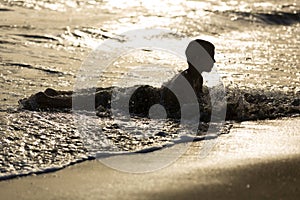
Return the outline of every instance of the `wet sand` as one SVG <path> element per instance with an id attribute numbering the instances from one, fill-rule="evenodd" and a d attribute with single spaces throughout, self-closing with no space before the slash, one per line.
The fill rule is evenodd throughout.
<path id="1" fill-rule="evenodd" d="M 189 151 L 171 165 L 163 169 L 148 173 L 136 174 L 121 172 L 105 166 L 96 160 L 86 162 L 52 173 L 9 180 L 0 182 L 0 193 L 2 199 L 127 199 L 275 199 L 296 199 L 300 194 L 300 148 L 299 144 L 300 140 L 300 117 L 295 118 L 250 122 L 243 122 L 239 124 L 235 124 L 230 133 L 219 137 L 217 143 L 207 157 L 200 159 L 199 154 L 204 142 L 194 142 Z M 164 155 L 164 150 L 142 155 L 143 159 L 154 154 Z"/>

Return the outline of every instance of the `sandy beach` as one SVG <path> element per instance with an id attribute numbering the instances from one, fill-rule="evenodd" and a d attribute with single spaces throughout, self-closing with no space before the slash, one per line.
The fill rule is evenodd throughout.
<path id="1" fill-rule="evenodd" d="M 300 118 L 298 118 L 252 122 L 246 122 L 235 124 L 230 133 L 219 137 L 217 143 L 206 158 L 199 158 L 199 153 L 204 142 L 194 142 L 186 153 L 174 163 L 163 169 L 148 173 L 135 174 L 117 171 L 106 166 L 97 160 L 84 162 L 53 173 L 30 176 L 0 182 L 0 189 L 1 199 L 123 199 L 297 199 L 300 194 L 300 174 L 299 170 L 300 164 L 300 136 L 299 132 Z M 143 158 L 156 152 L 144 154 Z M 162 152 L 167 150 L 161 150 L 160 155 L 164 155 Z"/>
<path id="2" fill-rule="evenodd" d="M 281 2 L 274 0 L 261 1 L 257 0 L 207 0 L 179 1 L 107 0 L 101 1 L 67 0 L 0 0 L 0 167 L 0 200 L 39 199 L 59 200 L 80 199 L 257 199 L 298 199 L 300 195 L 300 53 L 299 49 L 300 9 L 298 0 L 288 0 Z M 32 95 L 50 88 L 61 91 L 73 91 L 82 71 L 83 63 L 89 59 L 96 47 L 108 40 L 123 45 L 131 40 L 123 35 L 130 30 L 135 30 L 134 38 L 141 36 L 141 30 L 167 29 L 173 33 L 142 37 L 142 41 L 150 42 L 150 38 L 160 38 L 164 41 L 174 40 L 171 46 L 184 38 L 191 40 L 198 38 L 209 41 L 215 45 L 214 69 L 227 91 L 227 105 L 233 105 L 226 113 L 237 114 L 225 122 L 232 127 L 226 134 L 218 132 L 213 139 L 189 143 L 179 142 L 172 146 L 166 145 L 181 138 L 176 124 L 159 119 L 153 121 L 139 118 L 127 124 L 120 120 L 96 116 L 86 119 L 93 126 L 80 125 L 71 110 L 42 110 L 31 100 L 32 109 L 26 109 L 20 100 L 29 99 Z M 103 71 L 94 73 L 97 81 L 96 87 L 129 87 L 136 85 L 160 86 L 187 68 L 187 60 L 166 49 L 151 49 L 146 47 L 123 53 Z M 145 173 L 129 173 L 114 169 L 106 163 L 137 167 L 126 171 L 136 171 L 138 165 L 152 168 L 148 161 L 154 158 L 163 163 L 173 162 L 161 169 Z M 120 153 L 100 160 L 90 159 L 98 152 Z M 134 152 L 159 146 L 159 151 L 129 155 Z M 205 137 L 204 129 L 209 124 L 202 124 L 204 128 L 196 137 Z M 188 147 L 186 151 L 178 158 L 178 151 Z M 104 49 L 105 56 L 110 57 L 110 53 Z M 99 136 L 98 127 L 105 133 Z M 209 85 L 210 80 L 204 80 L 204 85 Z M 206 149 L 207 144 L 213 144 L 212 148 Z"/>

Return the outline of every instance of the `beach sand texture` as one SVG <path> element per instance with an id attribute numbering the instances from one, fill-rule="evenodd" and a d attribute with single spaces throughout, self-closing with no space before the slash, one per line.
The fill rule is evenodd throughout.
<path id="1" fill-rule="evenodd" d="M 257 0 L 227 1 L 209 0 L 198 1 L 124 0 L 117 1 L 33 0 L 7 1 L 0 1 L 0 179 L 0 199 L 176 199 L 297 199 L 300 195 L 300 125 L 300 53 L 299 49 L 300 39 L 300 9 L 298 1 L 292 0 L 281 2 L 270 0 L 262 2 Z M 83 61 L 98 44 L 106 39 L 121 40 L 119 33 L 138 28 L 166 28 L 178 33 L 171 37 L 201 38 L 210 41 L 216 46 L 215 67 L 229 91 L 243 91 L 244 93 L 269 95 L 278 103 L 270 104 L 270 108 L 282 110 L 282 118 L 273 120 L 234 122 L 229 134 L 223 134 L 213 140 L 215 145 L 204 159 L 200 159 L 199 154 L 206 141 L 200 141 L 187 144 L 180 144 L 150 153 L 136 155 L 136 161 L 147 160 L 147 156 L 173 157 L 170 153 L 182 145 L 191 145 L 187 152 L 168 167 L 150 173 L 140 174 L 124 173 L 110 168 L 95 160 L 90 160 L 90 154 L 84 146 L 71 112 L 44 112 L 19 110 L 18 100 L 49 88 L 60 90 L 72 90 L 79 69 Z M 146 84 L 157 86 L 171 78 L 181 70 L 186 68 L 186 61 L 164 51 L 139 50 L 123 55 L 100 76 L 99 87 L 107 87 L 124 83 L 122 77 L 126 77 L 129 85 Z M 121 141 L 113 122 L 98 118 L 106 129 L 114 134 L 118 145 L 124 150 L 135 150 L 127 142 Z M 151 134 L 155 134 L 166 128 L 168 136 L 172 137 L 173 127 L 169 124 L 151 124 Z M 21 174 L 41 173 L 17 178 Z M 147 141 L 143 145 L 151 147 L 152 143 Z M 87 161 L 70 166 L 68 165 L 85 160 Z M 50 170 L 58 170 L 51 173 L 42 173 Z M 165 138 L 157 137 L 159 141 Z M 123 155 L 123 159 L 130 155 Z"/>
<path id="2" fill-rule="evenodd" d="M 297 199 L 300 194 L 300 174 L 299 170 L 300 164 L 300 148 L 299 144 L 300 140 L 299 126 L 300 118 L 273 120 L 235 124 L 230 133 L 219 137 L 217 142 L 213 149 L 206 158 L 200 159 L 198 154 L 204 142 L 194 142 L 186 154 L 169 166 L 163 169 L 148 173 L 137 174 L 121 172 L 107 167 L 97 160 L 89 161 L 52 173 L 26 177 L 0 182 L 0 189 L 1 199 L 130 199 L 275 199 Z M 158 154 L 163 154 L 163 150 Z"/>

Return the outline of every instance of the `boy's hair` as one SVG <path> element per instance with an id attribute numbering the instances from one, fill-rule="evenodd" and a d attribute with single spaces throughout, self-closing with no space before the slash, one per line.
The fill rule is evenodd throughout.
<path id="1" fill-rule="evenodd" d="M 196 40 L 191 41 L 186 49 L 185 53 L 187 58 L 188 58 L 191 53 L 191 51 L 193 51 L 196 49 L 191 47 L 194 47 L 192 46 L 199 45 L 198 44 L 202 46 L 211 57 L 215 63 L 214 55 L 215 53 L 215 46 L 210 42 L 200 39 L 196 39 Z"/>

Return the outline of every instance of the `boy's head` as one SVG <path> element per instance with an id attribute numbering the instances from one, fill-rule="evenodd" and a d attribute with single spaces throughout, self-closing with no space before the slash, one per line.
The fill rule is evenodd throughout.
<path id="1" fill-rule="evenodd" d="M 199 39 L 198 39 L 191 41 L 188 46 L 185 53 L 186 53 L 187 61 L 189 63 L 189 67 L 192 67 L 196 69 L 200 72 L 206 71 L 207 72 L 211 71 L 212 68 L 215 61 L 214 56 L 215 52 L 215 48 L 213 44 L 207 41 Z"/>

